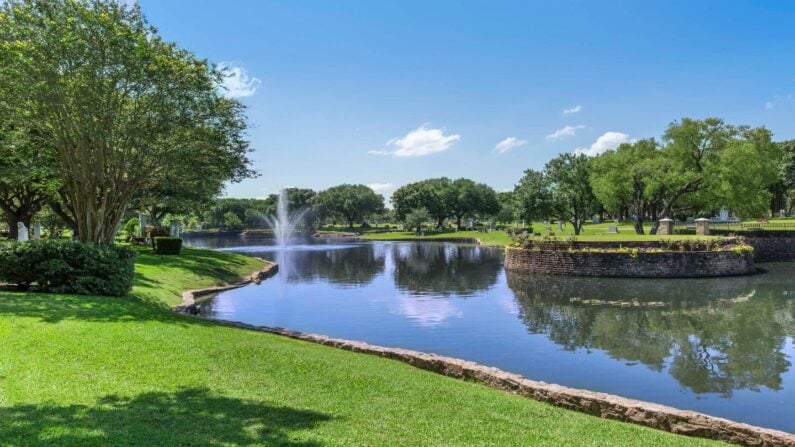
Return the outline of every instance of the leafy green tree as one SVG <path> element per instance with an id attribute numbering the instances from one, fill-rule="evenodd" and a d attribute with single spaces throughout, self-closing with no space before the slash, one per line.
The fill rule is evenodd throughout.
<path id="1" fill-rule="evenodd" d="M 499 210 L 499 204 L 495 191 L 487 185 L 463 178 L 452 181 L 451 188 L 451 196 L 449 202 L 451 215 L 456 219 L 457 229 L 462 230 L 462 219 L 468 217 L 474 217 L 478 215 L 488 215 L 497 213 Z"/>
<path id="2" fill-rule="evenodd" d="M 454 194 L 453 183 L 446 177 L 423 180 L 408 184 L 397 189 L 393 194 L 391 200 L 397 218 L 402 221 L 414 209 L 425 208 L 436 223 L 436 228 L 443 228 L 445 219 L 451 216 L 451 211 Z"/>
<path id="3" fill-rule="evenodd" d="M 231 230 L 240 230 L 244 228 L 243 222 L 238 215 L 232 212 L 228 212 L 224 214 L 224 228 Z"/>
<path id="4" fill-rule="evenodd" d="M 249 147 L 244 135 L 246 127 L 242 106 L 237 102 L 223 97 L 219 88 L 224 74 L 189 52 L 163 40 L 142 15 L 139 7 L 112 0 L 77 1 L 69 0 L 30 1 L 9 0 L 0 7 L 0 51 L 0 90 L 6 90 L 3 85 L 24 82 L 24 92 L 17 88 L 18 99 L 15 114 L 18 122 L 28 122 L 40 137 L 39 147 L 51 149 L 60 168 L 67 205 L 62 209 L 74 219 L 80 241 L 112 242 L 119 223 L 132 200 L 142 191 L 150 191 L 171 173 L 192 169 L 199 173 L 212 172 L 213 164 L 232 160 L 227 171 L 211 178 L 213 182 L 235 180 L 249 175 L 247 154 Z"/>
<path id="5" fill-rule="evenodd" d="M 499 210 L 495 216 L 496 221 L 502 223 L 508 223 L 516 221 L 517 211 L 515 193 L 512 191 L 508 191 L 497 193 L 497 200 L 499 204 Z"/>
<path id="6" fill-rule="evenodd" d="M 561 219 L 569 222 L 574 226 L 575 235 L 579 235 L 585 221 L 591 217 L 598 207 L 598 203 L 594 195 L 590 182 L 590 159 L 584 155 L 576 155 L 569 153 L 564 153 L 546 163 L 544 170 L 544 175 L 548 180 L 551 193 L 551 201 L 553 210 Z"/>
<path id="7" fill-rule="evenodd" d="M 629 206 L 633 214 L 635 233 L 644 234 L 644 218 L 648 206 L 657 200 L 657 190 L 651 186 L 649 181 L 658 168 L 659 152 L 657 143 L 653 138 L 629 143 L 622 144 L 615 150 L 608 151 L 591 160 L 590 182 L 595 196 L 606 209 L 615 211 L 624 206 Z"/>
<path id="8" fill-rule="evenodd" d="M 374 192 L 373 190 L 365 185 L 342 184 L 328 189 L 321 192 L 318 196 L 317 202 L 332 212 L 341 215 L 351 228 L 355 222 L 362 222 L 370 215 L 384 211 L 384 201 L 383 196 Z"/>
<path id="9" fill-rule="evenodd" d="M 530 222 L 539 219 L 545 219 L 549 217 L 553 214 L 552 203 L 552 195 L 549 182 L 543 172 L 528 169 L 515 187 L 513 192 L 514 196 L 515 215 L 517 219 L 521 219 Z"/>
<path id="10" fill-rule="evenodd" d="M 664 134 L 659 167 L 651 178 L 652 186 L 660 192 L 661 202 L 660 217 L 671 217 L 676 209 L 687 211 L 691 214 L 706 213 L 724 206 L 747 212 L 758 213 L 760 199 L 769 200 L 769 187 L 776 182 L 776 168 L 771 169 L 778 157 L 771 133 L 767 129 L 728 125 L 718 117 L 701 120 L 685 118 L 678 122 L 673 122 Z M 744 175 L 742 166 L 736 163 L 738 156 L 748 162 L 763 162 L 764 166 L 756 171 L 757 176 Z M 748 143 L 744 149 L 738 149 L 736 145 Z M 656 221 L 651 233 L 656 233 L 658 225 Z M 749 201 L 753 204 L 747 207 L 744 201 Z M 733 148 L 725 154 L 726 148 Z M 736 189 L 737 193 L 733 193 L 730 189 Z"/>
<path id="11" fill-rule="evenodd" d="M 419 208 L 413 210 L 406 215 L 404 219 L 404 223 L 407 228 L 415 230 L 416 233 L 420 233 L 424 225 L 431 220 L 431 216 L 425 208 Z"/>

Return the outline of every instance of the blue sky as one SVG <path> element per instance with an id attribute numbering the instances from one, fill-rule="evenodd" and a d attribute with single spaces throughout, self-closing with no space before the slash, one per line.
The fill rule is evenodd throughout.
<path id="1" fill-rule="evenodd" d="M 659 136 L 673 119 L 718 116 L 731 123 L 768 126 L 778 139 L 794 138 L 795 2 L 693 1 L 557 1 L 553 2 L 389 1 L 138 0 L 145 14 L 166 38 L 214 62 L 225 62 L 238 76 L 232 81 L 233 91 L 248 107 L 255 167 L 261 177 L 228 187 L 228 196 L 262 197 L 288 185 L 321 189 L 341 183 L 371 184 L 388 196 L 395 187 L 420 179 L 437 176 L 466 177 L 489 184 L 499 191 L 511 188 L 527 168 L 539 168 L 558 153 L 578 150 L 594 154 L 627 139 Z"/>

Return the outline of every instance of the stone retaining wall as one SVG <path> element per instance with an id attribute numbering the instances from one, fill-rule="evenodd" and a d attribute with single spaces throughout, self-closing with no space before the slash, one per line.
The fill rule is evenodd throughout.
<path id="1" fill-rule="evenodd" d="M 754 273 L 756 269 L 752 253 L 740 254 L 730 251 L 692 252 L 672 252 L 654 253 L 638 252 L 635 256 L 628 253 L 606 252 L 608 253 L 571 251 L 567 249 L 524 249 L 509 246 L 506 250 L 505 263 L 506 269 L 554 275 L 615 277 L 660 278 L 684 278 L 730 276 Z"/>
<path id="2" fill-rule="evenodd" d="M 795 237 L 747 237 L 746 242 L 754 248 L 754 257 L 757 262 L 768 262 L 791 261 L 795 260 Z"/>
<path id="3" fill-rule="evenodd" d="M 172 309 L 178 312 L 193 315 L 199 315 L 199 309 L 197 299 L 199 298 L 242 287 L 252 283 L 258 283 L 265 279 L 274 275 L 278 272 L 278 264 L 257 258 L 266 263 L 265 267 L 242 281 L 230 285 L 214 287 L 197 290 L 191 290 L 183 292 L 181 304 Z"/>

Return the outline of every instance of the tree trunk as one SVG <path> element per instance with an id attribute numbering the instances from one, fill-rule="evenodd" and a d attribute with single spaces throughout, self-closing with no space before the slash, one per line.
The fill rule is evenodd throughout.
<path id="1" fill-rule="evenodd" d="M 460 231 L 462 230 L 462 217 L 464 217 L 460 215 L 456 215 L 457 228 L 459 232 Z"/>

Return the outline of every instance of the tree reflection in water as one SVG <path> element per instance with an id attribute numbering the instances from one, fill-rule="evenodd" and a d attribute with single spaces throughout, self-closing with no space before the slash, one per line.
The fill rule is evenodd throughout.
<path id="1" fill-rule="evenodd" d="M 718 393 L 729 397 L 735 389 L 759 390 L 761 386 L 780 391 L 782 387 L 782 375 L 792 365 L 783 352 L 787 337 L 795 334 L 795 300 L 781 294 L 786 273 L 717 279 L 655 280 L 581 278 L 534 275 L 507 271 L 507 280 L 519 303 L 519 315 L 531 333 L 542 333 L 568 350 L 585 349 L 602 349 L 613 358 L 639 362 L 656 371 L 667 370 L 681 385 L 697 393 Z"/>
<path id="2" fill-rule="evenodd" d="M 496 249 L 470 245 L 438 243 L 440 244 L 392 244 L 392 257 L 394 264 L 394 280 L 398 290 L 410 292 L 415 295 L 457 296 L 464 297 L 489 289 L 497 282 L 502 266 L 502 260 L 498 253 L 492 253 Z"/>

